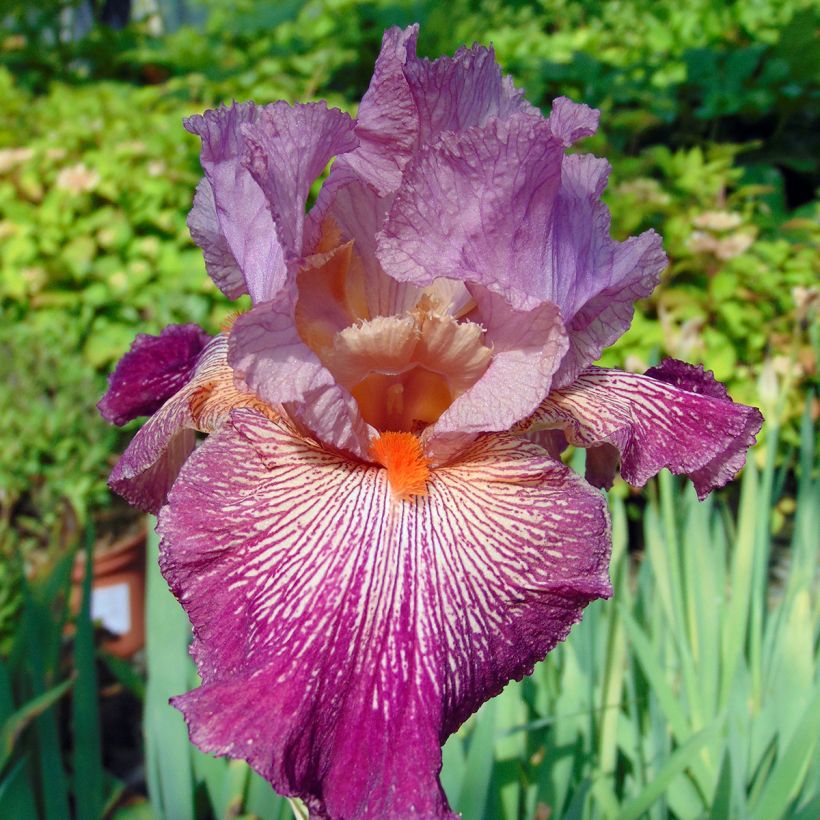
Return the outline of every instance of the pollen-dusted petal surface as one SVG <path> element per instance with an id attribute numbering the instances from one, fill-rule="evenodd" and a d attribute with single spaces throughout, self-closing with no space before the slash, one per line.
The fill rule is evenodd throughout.
<path id="1" fill-rule="evenodd" d="M 747 450 L 753 443 L 764 419 L 756 408 L 733 402 L 709 372 L 668 359 L 662 367 L 654 371 L 664 378 L 634 374 L 594 367 L 588 368 L 568 387 L 552 392 L 533 415 L 521 425 L 521 429 L 561 429 L 571 444 L 586 447 L 604 447 L 586 477 L 600 486 L 610 486 L 612 477 L 611 470 L 615 465 L 610 447 L 620 452 L 622 476 L 631 484 L 641 486 L 664 467 L 691 478 L 700 498 L 731 480 L 743 465 Z"/>
<path id="2" fill-rule="evenodd" d="M 210 337 L 197 325 L 169 325 L 157 336 L 139 334 L 110 377 L 108 390 L 98 404 L 98 409 L 103 417 L 114 424 L 122 425 L 137 417 L 151 415 L 171 396 L 183 387 L 189 380 L 200 354 Z"/>
<path id="3" fill-rule="evenodd" d="M 210 433 L 219 427 L 234 407 L 249 407 L 263 414 L 274 416 L 277 411 L 253 395 L 237 390 L 234 384 L 233 373 L 227 362 L 227 338 L 221 335 L 211 340 L 199 357 L 188 381 L 158 409 L 136 434 L 111 473 L 108 485 L 132 504 L 148 512 L 156 513 L 165 500 L 167 493 L 181 466 L 195 446 L 195 431 Z"/>
<path id="4" fill-rule="evenodd" d="M 452 817 L 439 784 L 440 743 L 511 678 L 520 678 L 566 634 L 591 599 L 608 595 L 609 528 L 604 497 L 536 446 L 507 436 L 483 437 L 452 467 L 431 472 L 426 495 L 399 502 L 390 492 L 386 468 L 345 460 L 299 438 L 283 424 L 239 411 L 188 460 L 160 516 L 161 568 L 195 627 L 193 653 L 204 684 L 173 702 L 185 715 L 194 743 L 208 752 L 246 759 L 283 793 L 301 795 L 316 815 L 337 818 Z"/>

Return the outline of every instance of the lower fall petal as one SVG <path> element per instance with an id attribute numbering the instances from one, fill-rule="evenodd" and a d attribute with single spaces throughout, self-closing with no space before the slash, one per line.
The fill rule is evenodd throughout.
<path id="1" fill-rule="evenodd" d="M 111 473 L 109 486 L 133 505 L 147 512 L 156 513 L 165 500 L 168 492 L 182 465 L 195 446 L 195 431 L 210 433 L 220 426 L 233 407 L 250 406 L 264 413 L 274 414 L 274 410 L 252 395 L 238 391 L 234 385 L 233 373 L 227 362 L 227 337 L 220 335 L 211 340 L 196 360 L 195 366 L 179 389 L 158 409 L 136 434 Z"/>
<path id="2" fill-rule="evenodd" d="M 631 484 L 641 486 L 664 467 L 691 478 L 700 498 L 731 480 L 743 466 L 747 449 L 753 444 L 764 419 L 756 408 L 733 402 L 722 385 L 702 368 L 667 359 L 662 366 L 642 375 L 595 367 L 586 368 L 570 386 L 553 392 L 519 429 L 563 429 L 569 443 L 584 447 L 600 447 L 586 477 L 598 486 L 609 486 L 617 460 L 611 456 L 613 446 L 620 454 L 620 473 Z"/>
<path id="3" fill-rule="evenodd" d="M 161 567 L 194 626 L 193 652 L 204 684 L 173 702 L 184 713 L 194 742 L 208 752 L 246 759 L 282 793 L 302 796 L 317 816 L 334 818 L 451 817 L 438 777 L 441 764 L 440 743 L 485 701 L 525 673 L 568 633 L 589 600 L 608 595 L 609 529 L 604 497 L 535 445 L 504 435 L 479 438 L 452 466 L 430 472 L 426 495 L 399 502 L 390 491 L 386 469 L 337 456 L 300 437 L 282 421 L 275 422 L 241 409 L 187 461 L 160 516 Z"/>

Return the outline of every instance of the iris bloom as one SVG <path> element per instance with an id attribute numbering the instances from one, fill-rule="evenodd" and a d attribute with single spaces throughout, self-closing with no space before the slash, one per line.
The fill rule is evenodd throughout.
<path id="1" fill-rule="evenodd" d="M 114 423 L 150 415 L 111 475 L 111 486 L 130 501 L 159 515 L 162 571 L 191 619 L 201 687 L 174 699 L 201 750 L 246 760 L 284 794 L 301 796 L 318 818 L 452 817 L 438 779 L 442 742 L 481 704 L 521 677 L 563 639 L 591 600 L 609 596 L 610 527 L 603 493 L 618 467 L 626 480 L 640 486 L 664 467 L 691 477 L 701 498 L 736 475 L 761 424 L 759 411 L 734 402 L 703 368 L 669 360 L 641 376 L 591 365 L 630 325 L 634 301 L 651 293 L 666 262 L 659 236 L 651 231 L 619 243 L 609 237 L 609 213 L 600 199 L 610 168 L 603 159 L 564 150 L 597 128 L 598 112 L 561 97 L 545 119 L 502 74 L 490 50 L 477 46 L 431 62 L 415 56 L 416 29 L 388 30 L 357 119 L 321 104 L 233 105 L 190 118 L 185 127 L 201 138 L 203 176 L 188 222 L 215 282 L 228 297 L 249 293 L 254 306 L 213 339 L 193 325 L 168 327 L 159 337 L 140 336 L 116 369 L 100 409 Z M 557 458 L 568 443 L 588 449 L 586 481 Z M 309 190 L 333 156 L 335 161 L 313 207 L 305 213 Z M 196 430 L 209 436 L 195 450 Z"/>

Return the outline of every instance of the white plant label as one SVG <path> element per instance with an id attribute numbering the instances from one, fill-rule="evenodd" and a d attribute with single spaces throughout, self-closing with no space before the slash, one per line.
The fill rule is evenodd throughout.
<path id="1" fill-rule="evenodd" d="M 119 583 L 114 585 L 96 588 L 92 591 L 91 604 L 91 612 L 92 620 L 100 622 L 110 633 L 121 635 L 128 633 L 131 627 L 129 587 L 127 583 Z"/>

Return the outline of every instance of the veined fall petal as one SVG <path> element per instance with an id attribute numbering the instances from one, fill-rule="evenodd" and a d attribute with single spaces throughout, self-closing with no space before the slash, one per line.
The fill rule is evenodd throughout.
<path id="1" fill-rule="evenodd" d="M 608 595 L 609 526 L 603 497 L 536 446 L 509 436 L 488 437 L 468 448 L 457 462 L 431 473 L 426 495 L 398 502 L 391 493 L 385 470 L 333 454 L 295 434 L 288 424 L 241 409 L 188 460 L 160 517 L 162 571 L 190 616 L 196 637 L 193 652 L 203 682 L 201 688 L 174 700 L 187 719 L 194 742 L 209 752 L 245 758 L 283 793 L 300 795 L 317 815 L 343 818 L 452 817 L 438 781 L 442 743 L 484 700 L 498 693 L 508 680 L 521 677 L 569 631 L 590 599 Z"/>
<path id="2" fill-rule="evenodd" d="M 593 461 L 586 477 L 597 486 L 610 487 L 618 460 L 613 451 L 620 455 L 620 472 L 629 483 L 641 486 L 664 467 L 691 478 L 700 498 L 734 478 L 744 463 L 747 449 L 752 446 L 763 422 L 760 412 L 755 408 L 733 402 L 722 384 L 701 367 L 669 359 L 642 375 L 594 367 L 587 369 L 568 387 L 552 392 L 533 415 L 519 426 L 522 431 L 554 429 L 562 431 L 570 444 L 593 448 Z"/>

